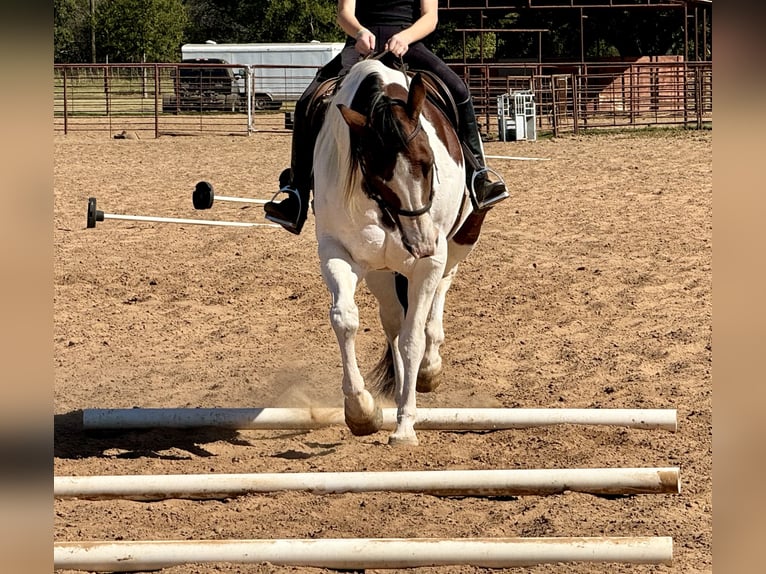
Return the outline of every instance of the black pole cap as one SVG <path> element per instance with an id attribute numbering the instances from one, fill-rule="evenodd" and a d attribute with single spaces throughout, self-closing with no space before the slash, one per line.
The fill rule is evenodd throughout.
<path id="1" fill-rule="evenodd" d="M 195 189 L 192 195 L 193 207 L 198 210 L 210 209 L 212 207 L 214 200 L 214 192 L 212 184 L 205 181 L 201 181 L 196 184 Z"/>
<path id="2" fill-rule="evenodd" d="M 87 220 L 87 228 L 93 228 L 96 226 L 96 222 L 100 221 L 104 221 L 104 212 L 96 208 L 97 206 L 96 197 L 92 197 L 88 199 Z"/>

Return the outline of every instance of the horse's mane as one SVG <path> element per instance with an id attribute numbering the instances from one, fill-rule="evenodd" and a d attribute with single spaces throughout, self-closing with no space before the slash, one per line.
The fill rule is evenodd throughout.
<path id="1" fill-rule="evenodd" d="M 377 134 L 377 141 L 365 142 L 373 146 L 382 154 L 393 154 L 406 147 L 406 137 L 392 110 L 392 99 L 384 93 L 384 85 L 392 82 L 403 83 L 404 78 L 402 74 L 387 67 L 375 60 L 365 60 L 353 66 L 343 81 L 341 87 L 334 98 L 326 117 L 327 126 L 336 145 L 327 146 L 328 160 L 338 167 L 336 173 L 346 175 L 345 180 L 339 182 L 342 186 L 347 204 L 353 201 L 359 170 L 359 146 L 349 132 L 348 126 L 337 109 L 337 104 L 343 104 L 368 117 L 372 134 Z"/>
<path id="2" fill-rule="evenodd" d="M 371 74 L 362 81 L 351 105 L 352 109 L 364 114 L 369 118 L 369 126 L 373 134 L 377 135 L 377 142 L 382 148 L 397 151 L 407 147 L 407 136 L 402 130 L 402 126 L 393 113 L 392 104 L 397 101 L 385 94 L 383 90 L 382 78 L 377 74 Z"/>

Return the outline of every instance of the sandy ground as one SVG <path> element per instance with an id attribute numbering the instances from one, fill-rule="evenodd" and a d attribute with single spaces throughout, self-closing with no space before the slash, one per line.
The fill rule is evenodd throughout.
<path id="1" fill-rule="evenodd" d="M 408 537 L 673 536 L 673 565 L 557 564 L 525 568 L 530 573 L 712 572 L 712 387 L 711 378 L 712 132 L 657 131 L 487 144 L 487 154 L 547 158 L 551 161 L 490 160 L 508 181 L 513 196 L 488 215 L 478 247 L 463 264 L 448 297 L 445 313 L 444 382 L 436 393 L 418 396 L 422 407 L 677 408 L 678 432 L 574 425 L 488 432 L 421 431 L 418 448 L 390 448 L 385 431 L 360 439 L 341 426 L 309 431 L 82 431 L 82 408 L 342 406 L 340 357 L 327 317 L 329 298 L 320 278 L 312 218 L 299 238 L 280 229 L 212 227 L 108 220 L 86 230 L 87 199 L 93 195 L 106 213 L 264 222 L 261 207 L 219 202 L 208 213 L 193 210 L 190 193 L 198 180 L 212 181 L 219 195 L 269 198 L 289 154 L 289 135 L 168 137 L 117 141 L 106 135 L 55 136 L 55 475 L 294 472 L 522 468 L 681 467 L 682 493 L 607 497 L 576 493 L 492 498 L 380 493 L 319 495 L 291 492 L 249 495 L 212 501 L 168 500 L 155 502 L 55 500 L 55 541 L 99 540 Z M 383 351 L 383 337 L 371 296 L 362 286 L 358 295 L 362 324 L 358 345 L 361 368 L 370 369 Z M 165 569 L 166 573 L 322 572 L 317 568 L 230 564 L 192 564 Z M 418 568 L 418 572 L 482 572 L 476 567 Z"/>

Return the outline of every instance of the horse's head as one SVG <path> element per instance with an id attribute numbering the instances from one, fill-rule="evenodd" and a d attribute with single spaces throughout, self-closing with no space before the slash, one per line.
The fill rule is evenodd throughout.
<path id="1" fill-rule="evenodd" d="M 396 82 L 384 86 L 379 76 L 371 74 L 360 86 L 351 106 L 338 104 L 338 109 L 351 131 L 352 173 L 358 168 L 362 175 L 362 186 L 366 194 L 379 204 L 384 224 L 399 228 L 404 247 L 417 258 L 434 255 L 437 238 L 437 232 L 430 213 L 434 190 L 433 186 L 435 174 L 434 155 L 421 117 L 426 95 L 425 86 L 419 73 L 412 80 L 408 90 Z"/>

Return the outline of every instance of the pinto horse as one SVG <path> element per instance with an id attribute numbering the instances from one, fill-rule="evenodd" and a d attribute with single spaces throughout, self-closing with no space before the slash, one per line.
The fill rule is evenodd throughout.
<path id="1" fill-rule="evenodd" d="M 444 340 L 442 317 L 446 295 L 461 261 L 474 249 L 486 212 L 474 211 L 466 186 L 463 150 L 450 120 L 429 98 L 421 74 L 411 77 L 370 58 L 354 64 L 330 102 L 317 138 L 314 156 L 314 210 L 322 277 L 331 295 L 330 321 L 337 338 L 342 360 L 345 421 L 354 435 L 368 435 L 381 429 L 381 409 L 366 386 L 356 359 L 355 340 L 360 320 L 354 292 L 363 280 L 379 303 L 379 314 L 389 347 L 377 371 L 383 374 L 382 389 L 395 397 L 398 423 L 389 438 L 390 445 L 416 445 L 416 392 L 435 389 L 443 366 L 439 350 Z"/>

